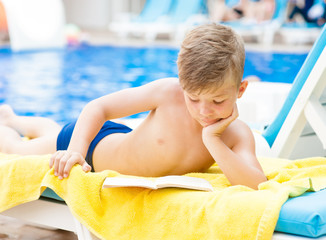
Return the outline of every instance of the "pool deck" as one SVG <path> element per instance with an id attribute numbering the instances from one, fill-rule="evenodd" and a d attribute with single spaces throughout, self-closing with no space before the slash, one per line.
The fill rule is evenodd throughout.
<path id="1" fill-rule="evenodd" d="M 46 239 L 57 240 L 77 240 L 77 236 L 74 233 L 62 230 L 52 230 L 36 226 L 30 225 L 26 223 L 13 218 L 8 217 L 0 215 L 0 239 L 3 240 L 42 240 Z"/>
<path id="2" fill-rule="evenodd" d="M 88 29 L 82 31 L 82 39 L 89 43 L 93 45 L 104 45 L 111 44 L 109 45 L 138 46 L 156 46 L 158 45 L 163 46 L 167 46 L 179 48 L 181 42 L 173 41 L 168 39 L 162 38 L 149 42 L 141 38 L 132 37 L 128 38 L 120 38 L 110 32 L 106 30 L 86 30 Z M 305 52 L 309 51 L 313 43 L 301 44 L 288 44 L 284 43 L 280 37 L 276 36 L 275 41 L 272 45 L 258 43 L 249 39 L 245 40 L 245 46 L 247 50 L 268 51 L 295 52 L 297 51 L 300 52 L 304 51 Z M 0 33 L 0 46 L 9 46 L 9 37 Z"/>
<path id="3" fill-rule="evenodd" d="M 138 47 L 145 46 L 156 46 L 158 45 L 163 46 L 167 46 L 179 48 L 181 42 L 168 40 L 170 39 L 161 38 L 151 42 L 145 41 L 141 38 L 132 37 L 123 39 L 116 36 L 108 31 L 94 30 L 85 30 L 83 35 L 87 42 L 96 45 L 103 45 L 108 44 L 117 45 L 140 46 Z M 280 37 L 275 36 L 275 43 L 270 45 L 268 44 L 264 44 L 258 43 L 249 39 L 245 40 L 245 46 L 247 50 L 267 51 L 295 52 L 305 52 L 309 51 L 312 46 L 312 43 L 302 44 L 285 44 Z"/>

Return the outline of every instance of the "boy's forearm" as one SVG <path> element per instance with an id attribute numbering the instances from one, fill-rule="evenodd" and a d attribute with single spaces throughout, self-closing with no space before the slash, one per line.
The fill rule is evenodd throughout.
<path id="1" fill-rule="evenodd" d="M 94 106 L 94 103 L 88 103 L 85 107 L 81 113 L 76 123 L 71 139 L 68 149 L 69 151 L 73 151 L 78 152 L 85 158 L 90 144 L 97 134 L 106 120 L 104 115 L 98 107 Z"/>
<path id="2" fill-rule="evenodd" d="M 266 181 L 266 178 L 262 170 L 254 166 L 248 165 L 248 163 L 244 161 L 241 157 L 228 148 L 224 143 L 219 137 L 208 137 L 204 139 L 204 143 L 206 147 L 231 184 L 234 185 L 245 185 L 252 188 L 257 189 L 259 183 Z"/>

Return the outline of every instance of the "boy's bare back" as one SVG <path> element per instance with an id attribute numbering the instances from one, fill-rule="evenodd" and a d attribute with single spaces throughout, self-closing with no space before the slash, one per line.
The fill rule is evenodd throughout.
<path id="1" fill-rule="evenodd" d="M 201 133 L 202 127 L 190 117 L 185 105 L 183 93 L 177 79 L 164 79 L 152 84 L 153 90 L 157 96 L 158 100 L 158 104 L 155 109 L 152 109 L 148 116 L 139 127 L 127 134 L 111 134 L 104 138 L 96 147 L 93 156 L 93 163 L 96 171 L 100 171 L 104 169 L 110 169 L 120 171 L 121 173 L 148 176 L 160 176 L 170 174 L 182 174 L 193 171 L 200 171 L 206 169 L 213 164 L 214 161 L 203 144 L 201 137 Z"/>
<path id="2" fill-rule="evenodd" d="M 203 143 L 202 136 L 202 131 L 203 127 L 195 120 L 190 115 L 185 104 L 184 94 L 182 89 L 179 84 L 178 79 L 162 79 L 151 84 L 152 91 L 157 97 L 157 105 L 155 109 L 152 109 L 148 116 L 139 127 L 129 133 L 125 134 L 121 133 L 108 135 L 96 146 L 93 156 L 93 163 L 96 171 L 100 171 L 106 169 L 112 169 L 127 174 L 146 176 L 161 176 L 171 174 L 184 174 L 190 172 L 198 172 L 203 171 L 210 167 L 214 162 L 214 160 Z M 228 147 L 232 146 L 237 137 L 230 138 L 228 133 L 231 133 L 231 129 L 223 134 L 223 140 Z M 237 125 L 238 132 L 240 127 L 246 127 L 237 120 L 228 128 L 233 128 Z M 129 96 L 133 99 L 136 96 Z M 120 101 L 115 104 L 119 105 Z"/>

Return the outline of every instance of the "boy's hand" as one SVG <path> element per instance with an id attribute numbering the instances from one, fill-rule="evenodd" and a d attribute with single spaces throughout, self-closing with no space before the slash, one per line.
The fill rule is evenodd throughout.
<path id="1" fill-rule="evenodd" d="M 59 179 L 67 178 L 72 167 L 76 164 L 80 164 L 85 172 L 87 172 L 91 170 L 91 166 L 86 162 L 84 158 L 79 152 L 67 151 L 57 151 L 57 152 L 53 154 L 50 160 L 50 168 L 54 167 L 54 173 L 56 177 L 57 175 Z"/>
<path id="2" fill-rule="evenodd" d="M 221 137 L 222 134 L 229 125 L 239 116 L 238 111 L 237 105 L 235 104 L 232 112 L 230 116 L 226 118 L 222 119 L 217 122 L 203 128 L 202 133 L 203 140 L 207 137 Z"/>

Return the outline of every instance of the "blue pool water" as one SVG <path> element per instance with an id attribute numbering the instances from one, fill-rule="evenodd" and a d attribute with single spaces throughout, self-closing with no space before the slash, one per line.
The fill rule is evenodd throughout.
<path id="1" fill-rule="evenodd" d="M 9 103 L 18 114 L 49 117 L 62 124 L 76 118 L 85 104 L 91 100 L 106 94 L 125 88 L 138 86 L 159 78 L 170 77 L 177 77 L 177 69 L 176 64 L 178 49 L 163 47 L 129 47 L 81 45 L 77 47 L 70 46 L 63 50 L 54 50 L 13 53 L 7 48 L 0 49 L 0 103 Z M 263 81 L 292 83 L 307 54 L 295 54 L 247 52 L 244 76 L 253 75 L 258 75 Z"/>

